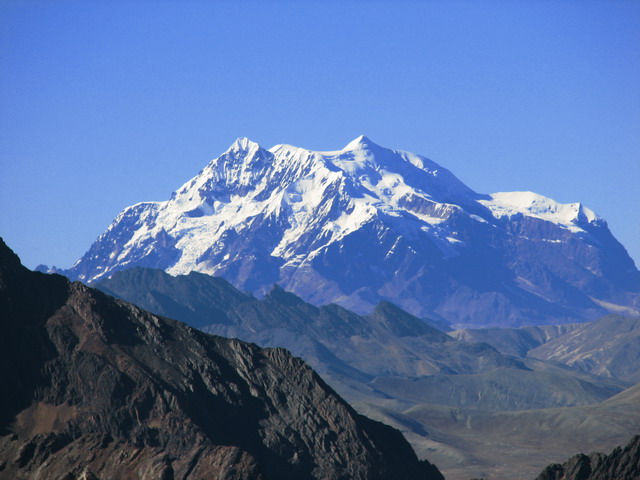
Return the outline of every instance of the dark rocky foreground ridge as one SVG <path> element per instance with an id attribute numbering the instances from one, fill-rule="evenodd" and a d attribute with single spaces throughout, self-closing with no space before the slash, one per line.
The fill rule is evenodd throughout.
<path id="1" fill-rule="evenodd" d="M 308 366 L 282 349 L 264 349 L 239 341 L 208 335 L 173 320 L 159 317 L 60 276 L 34 273 L 22 267 L 18 258 L 0 239 L 0 478 L 23 479 L 111 478 L 186 479 L 350 478 L 359 479 L 443 479 L 435 467 L 419 460 L 398 431 L 360 415 L 332 391 Z"/>
<path id="2" fill-rule="evenodd" d="M 589 455 L 579 454 L 573 457 L 563 464 L 555 464 L 548 466 L 535 480 L 636 480 L 640 478 L 640 435 L 633 438 L 625 447 L 618 447 L 608 455 L 600 453 L 593 453 Z"/>

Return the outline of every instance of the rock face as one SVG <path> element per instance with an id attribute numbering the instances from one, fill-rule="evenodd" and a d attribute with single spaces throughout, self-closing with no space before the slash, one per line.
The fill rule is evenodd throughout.
<path id="1" fill-rule="evenodd" d="M 630 443 L 623 448 L 617 447 L 611 454 L 593 453 L 589 455 L 579 454 L 573 457 L 563 464 L 555 464 L 548 466 L 535 480 L 637 480 L 640 476 L 640 435 L 633 438 Z"/>
<path id="2" fill-rule="evenodd" d="M 418 316 L 429 316 L 459 326 L 497 326 L 581 322 L 612 312 L 640 315 L 640 274 L 629 256 L 609 231 L 606 222 L 580 203 L 562 204 L 530 192 L 514 192 L 486 195 L 473 192 L 445 168 L 421 156 L 380 146 L 361 136 L 339 151 L 316 152 L 282 144 L 267 150 L 246 139 L 240 139 L 164 202 L 144 202 L 124 209 L 84 255 L 65 275 L 87 282 L 103 279 L 122 269 L 137 266 L 159 268 L 176 275 L 195 271 L 222 276 L 243 290 L 265 293 L 275 283 L 316 305 L 336 303 L 360 313 L 368 312 L 382 300 L 389 301 Z"/>
<path id="3" fill-rule="evenodd" d="M 175 321 L 156 316 L 64 277 L 31 272 L 22 267 L 17 257 L 0 241 L 0 471 L 0 478 L 23 479 L 201 479 L 407 478 L 442 479 L 433 465 L 419 461 L 399 432 L 357 414 L 301 361 L 282 349 L 261 349 L 252 344 L 208 335 Z"/>

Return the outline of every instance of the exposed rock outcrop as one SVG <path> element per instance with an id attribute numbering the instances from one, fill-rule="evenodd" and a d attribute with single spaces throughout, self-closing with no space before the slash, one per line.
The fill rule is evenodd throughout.
<path id="1" fill-rule="evenodd" d="M 264 349 L 239 341 L 208 335 L 178 322 L 154 315 L 61 276 L 33 273 L 21 266 L 18 258 L 0 241 L 0 478 L 23 479 L 270 479 L 340 478 L 367 479 L 442 479 L 435 467 L 419 460 L 398 431 L 356 413 L 303 362 L 282 349 Z"/>
<path id="2" fill-rule="evenodd" d="M 535 480 L 636 480 L 640 478 L 640 435 L 633 438 L 625 447 L 617 447 L 608 455 L 600 453 L 593 453 L 589 455 L 579 454 L 571 458 L 563 464 L 550 464 Z"/>

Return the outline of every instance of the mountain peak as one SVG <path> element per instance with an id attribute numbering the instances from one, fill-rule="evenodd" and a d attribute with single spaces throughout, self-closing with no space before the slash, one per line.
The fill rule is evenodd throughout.
<path id="1" fill-rule="evenodd" d="M 443 342 L 449 340 L 448 335 L 426 324 L 421 320 L 403 310 L 396 305 L 387 301 L 380 301 L 369 316 L 390 331 L 399 336 L 411 336 L 430 335 L 434 341 Z"/>
<path id="2" fill-rule="evenodd" d="M 379 300 L 389 300 L 419 316 L 440 316 L 452 324 L 477 325 L 505 321 L 512 325 L 535 318 L 580 321 L 608 311 L 601 305 L 633 305 L 632 295 L 640 291 L 640 274 L 624 249 L 590 210 L 578 204 L 562 204 L 532 192 L 510 192 L 487 195 L 475 193 L 447 169 L 422 155 L 377 145 L 362 134 L 341 150 L 316 151 L 279 144 L 267 151 L 247 138 L 238 138 L 227 152 L 212 160 L 198 175 L 183 185 L 168 202 L 144 203 L 125 209 L 67 274 L 91 282 L 137 264 L 162 269 L 174 275 L 195 271 L 223 276 L 238 288 L 265 293 L 274 282 L 311 303 L 341 303 L 360 312 L 370 311 Z M 549 283 L 547 278 L 561 278 L 568 292 L 579 286 L 585 297 L 576 303 Z M 449 308 L 468 295 L 467 280 L 478 290 L 477 306 Z M 427 299 L 423 293 L 432 291 L 435 277 L 448 286 Z M 500 298 L 500 320 L 495 320 L 492 298 Z M 522 295 L 532 299 L 530 306 L 522 307 Z M 566 255 L 567 247 L 578 253 Z M 607 303 L 595 304 L 593 298 Z"/>
<path id="3" fill-rule="evenodd" d="M 4 268 L 8 267 L 12 269 L 17 268 L 21 266 L 20 260 L 16 254 L 7 246 L 2 237 L 0 237 L 0 268 Z"/>
<path id="4" fill-rule="evenodd" d="M 491 195 L 491 201 L 481 201 L 497 216 L 501 217 L 524 213 L 528 215 L 569 227 L 574 227 L 579 223 L 602 223 L 602 219 L 590 209 L 579 203 L 562 204 L 542 195 L 528 191 L 515 191 L 513 192 L 498 192 Z"/>
<path id="5" fill-rule="evenodd" d="M 259 144 L 253 141 L 246 137 L 238 137 L 234 142 L 229 148 L 226 152 L 233 151 L 247 151 L 253 149 L 257 149 L 261 148 Z"/>
<path id="6" fill-rule="evenodd" d="M 304 303 L 304 301 L 300 298 L 294 294 L 285 290 L 278 284 L 274 284 L 271 290 L 264 298 L 286 305 L 291 306 Z"/>
<path id="7" fill-rule="evenodd" d="M 380 147 L 373 142 L 365 135 L 360 135 L 345 146 L 343 150 L 369 149 L 373 147 Z"/>
<path id="8" fill-rule="evenodd" d="M 47 478 L 92 478 L 292 478 L 443 479 L 436 468 L 419 460 L 399 431 L 358 414 L 305 364 L 282 348 L 266 349 L 234 339 L 207 335 L 177 321 L 159 317 L 77 283 L 70 285 L 64 277 L 38 274 L 19 266 L 19 258 L 0 240 L 0 298 L 2 337 L 0 383 L 12 387 L 3 389 L 0 426 L 13 434 L 0 436 L 2 478 L 28 479 L 46 463 Z"/>

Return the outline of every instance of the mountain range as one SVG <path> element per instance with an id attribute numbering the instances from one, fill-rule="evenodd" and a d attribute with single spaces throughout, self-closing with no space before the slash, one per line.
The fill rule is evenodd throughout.
<path id="1" fill-rule="evenodd" d="M 277 286 L 260 299 L 237 289 L 223 279 L 197 273 L 173 276 L 161 270 L 138 267 L 116 273 L 95 285 L 104 292 L 127 300 L 156 313 L 181 319 L 209 332 L 253 342 L 263 346 L 283 346 L 304 359 L 337 391 L 362 413 L 401 429 L 421 457 L 432 459 L 450 480 L 467 480 L 473 476 L 497 479 L 531 479 L 551 461 L 559 461 L 583 449 L 609 449 L 625 440 L 640 428 L 632 419 L 639 418 L 629 381 L 592 375 L 559 362 L 549 362 L 524 355 L 520 358 L 502 353 L 487 343 L 456 339 L 457 332 L 446 335 L 399 308 L 383 301 L 368 315 L 359 315 L 336 305 L 316 307 Z M 536 345 L 571 331 L 572 326 L 535 327 Z M 499 329 L 508 333 L 505 338 L 516 337 L 521 329 Z M 572 432 L 584 432 L 578 442 Z M 609 401 L 622 394 L 620 402 Z M 497 343 L 500 348 L 507 344 L 506 340 Z"/>
<path id="2" fill-rule="evenodd" d="M 627 387 L 629 383 L 582 374 L 532 359 L 522 360 L 501 353 L 487 343 L 459 340 L 427 325 L 419 319 L 387 302 L 379 303 L 370 315 L 362 316 L 336 305 L 316 307 L 277 286 L 261 300 L 239 291 L 223 279 L 193 272 L 187 275 L 170 276 L 161 270 L 138 268 L 118 272 L 96 285 L 101 291 L 133 303 L 154 313 L 179 319 L 210 333 L 250 341 L 265 347 L 281 346 L 304 359 L 338 391 L 352 401 L 365 394 L 403 400 L 480 408 L 511 410 L 588 404 L 604 400 Z"/>
<path id="3" fill-rule="evenodd" d="M 445 474 L 448 480 L 478 478 L 513 480 L 532 480 L 549 463 L 560 463 L 579 452 L 608 451 L 627 441 L 640 431 L 640 386 L 636 385 L 600 403 L 582 406 L 514 411 L 492 411 L 456 408 L 426 404 L 417 404 L 399 414 L 390 415 L 383 410 L 377 417 L 387 419 L 386 423 L 400 427 L 403 423 L 430 429 L 431 439 L 417 436 L 410 428 L 404 427 L 403 432 L 419 455 L 428 455 L 437 463 L 450 465 Z M 446 439 L 451 448 L 447 451 L 435 452 L 433 439 Z M 570 480 L 560 476 L 557 480 Z M 583 480 L 587 476 L 571 480 Z M 369 415 L 376 414 L 371 408 Z M 618 477 L 604 477 L 608 480 Z"/>
<path id="4" fill-rule="evenodd" d="M 22 267 L 16 255 L 0 241 L 0 478 L 23 479 L 201 479 L 409 479 L 444 480 L 436 468 L 427 462 L 421 462 L 398 431 L 358 414 L 299 359 L 282 349 L 263 349 L 240 341 L 208 335 L 179 322 L 154 315 L 61 276 L 31 272 Z"/>
<path id="5" fill-rule="evenodd" d="M 339 393 L 358 411 L 341 412 L 340 422 L 354 423 L 365 415 L 400 429 L 420 458 L 434 460 L 450 480 L 467 480 L 472 476 L 503 480 L 529 480 L 551 461 L 559 462 L 578 451 L 607 451 L 640 431 L 638 388 L 640 365 L 640 272 L 602 218 L 580 203 L 562 204 L 533 192 L 477 193 L 437 163 L 414 153 L 381 147 L 362 135 L 340 150 L 318 152 L 283 144 L 267 149 L 243 137 L 164 201 L 144 202 L 125 208 L 71 269 L 41 266 L 37 270 L 62 274 L 103 291 L 108 297 L 74 283 L 69 309 L 89 321 L 103 317 L 84 306 L 86 292 L 88 305 L 125 305 L 136 323 L 147 317 L 152 324 L 168 321 L 168 337 L 155 338 L 147 323 L 128 330 L 130 338 L 118 338 L 126 358 L 163 384 L 174 385 L 162 365 L 165 350 L 186 365 L 180 372 L 191 379 L 195 351 L 218 358 L 245 380 L 249 392 L 256 388 L 249 377 L 282 346 L 303 359 L 320 374 L 321 390 Z M 322 432 L 309 428 L 289 410 L 313 409 L 320 396 L 308 399 L 269 369 L 269 386 L 259 401 L 284 408 L 246 427 L 255 441 L 249 446 L 234 436 L 231 444 L 243 452 L 228 472 L 272 476 L 281 469 L 292 476 L 363 477 L 392 475 L 383 457 L 412 456 L 404 450 L 383 455 L 376 431 L 366 435 L 379 455 L 341 471 L 341 460 L 354 448 L 353 435 L 322 463 L 315 447 Z M 38 406 L 18 418 L 16 436 L 26 432 L 25 446 L 0 446 L 20 461 L 22 450 L 52 453 L 48 445 L 40 448 L 31 425 L 51 416 Z M 271 417 L 300 426 L 304 433 L 278 436 Z M 171 437 L 189 435 L 194 411 L 198 427 L 206 415 L 187 408 L 185 430 L 170 431 Z M 109 352 L 109 334 L 101 320 L 89 329 L 108 339 L 90 354 Z M 140 443 L 128 426 L 118 425 L 119 442 Z M 73 372 L 75 357 L 59 347 L 65 368 Z M 239 395 L 230 402 L 233 411 L 254 401 Z M 414 472 L 439 475 L 426 459 Z M 214 337 L 205 336 L 163 317 L 178 319 Z M 303 442 L 307 450 L 295 456 L 287 445 Z M 188 457 L 192 450 L 175 450 L 168 437 L 162 447 Z M 140 413 L 127 397 L 125 419 Z M 188 391 L 207 396 L 199 383 L 186 386 Z M 151 342 L 150 350 L 130 348 L 129 343 Z M 205 429 L 208 445 L 217 445 L 216 435 Z M 53 343 L 76 345 L 76 340 L 63 336 Z M 306 377 L 287 365 L 284 376 Z M 33 470 L 37 458 L 30 454 L 23 464 Z M 60 385 L 75 385 L 75 378 L 61 376 Z M 317 425 L 333 425 L 319 413 Z M 53 423 L 68 420 L 56 410 Z M 91 335 L 78 344 L 95 345 Z M 72 395 L 63 398 L 67 405 L 78 399 Z M 171 469 L 186 467 L 169 459 Z M 206 339 L 193 346 L 190 337 Z M 157 391 L 143 382 L 142 391 Z M 94 435 L 71 422 L 75 430 Z M 101 471 L 115 466 L 99 464 Z M 293 404 L 281 400 L 291 395 Z"/>
<path id="6" fill-rule="evenodd" d="M 276 283 L 314 305 L 335 303 L 361 314 L 370 312 L 380 301 L 390 301 L 412 314 L 459 327 L 544 325 L 587 321 L 610 312 L 629 315 L 640 315 L 640 273 L 622 245 L 612 235 L 605 220 L 580 203 L 564 204 L 531 192 L 476 193 L 445 168 L 421 155 L 379 146 L 362 135 L 340 150 L 321 152 L 280 144 L 267 150 L 245 138 L 238 139 L 230 148 L 172 194 L 170 200 L 144 202 L 125 208 L 75 265 L 59 272 L 86 283 L 106 279 L 116 272 L 137 266 L 161 269 L 173 275 L 195 271 L 224 277 L 240 289 L 263 295 Z"/>

